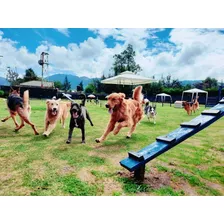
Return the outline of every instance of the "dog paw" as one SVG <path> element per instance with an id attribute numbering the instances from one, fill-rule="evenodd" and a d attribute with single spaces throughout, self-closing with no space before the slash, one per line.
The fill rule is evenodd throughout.
<path id="1" fill-rule="evenodd" d="M 97 139 L 95 139 L 96 143 L 100 143 L 100 141 L 97 137 Z"/>
<path id="2" fill-rule="evenodd" d="M 127 134 L 126 138 L 129 139 L 132 137 L 128 135 Z"/>
<path id="3" fill-rule="evenodd" d="M 5 122 L 5 120 L 3 119 L 0 121 Z"/>
<path id="4" fill-rule="evenodd" d="M 92 123 L 91 126 L 94 126 Z"/>
<path id="5" fill-rule="evenodd" d="M 46 137 L 47 137 L 49 136 L 45 133 L 41 134 Z"/>
<path id="6" fill-rule="evenodd" d="M 71 142 L 72 141 L 68 140 L 67 139 L 66 144 L 70 144 Z"/>
<path id="7" fill-rule="evenodd" d="M 83 144 L 85 144 L 85 141 L 80 142 Z"/>
<path id="8" fill-rule="evenodd" d="M 35 135 L 39 135 L 38 131 L 37 133 L 36 131 Z"/>

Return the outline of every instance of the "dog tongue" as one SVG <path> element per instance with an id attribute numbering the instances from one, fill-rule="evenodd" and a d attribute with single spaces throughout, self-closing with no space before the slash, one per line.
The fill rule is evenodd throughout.
<path id="1" fill-rule="evenodd" d="M 74 119 L 78 118 L 78 113 L 77 112 L 73 112 L 73 118 L 76 118 Z"/>
<path id="2" fill-rule="evenodd" d="M 55 115 L 58 113 L 55 111 L 53 111 L 52 114 Z"/>
<path id="3" fill-rule="evenodd" d="M 113 109 L 112 108 L 107 111 L 111 114 L 113 113 Z"/>

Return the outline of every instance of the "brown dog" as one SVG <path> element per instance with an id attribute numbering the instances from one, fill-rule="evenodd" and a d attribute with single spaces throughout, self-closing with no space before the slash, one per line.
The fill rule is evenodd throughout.
<path id="1" fill-rule="evenodd" d="M 10 118 L 12 118 L 16 126 L 15 131 L 17 131 L 21 129 L 24 125 L 24 121 L 25 122 L 31 126 L 34 131 L 35 135 L 37 135 L 39 134 L 36 129 L 34 124 L 30 122 L 30 119 L 31 107 L 29 104 L 29 92 L 27 89 L 24 93 L 23 98 L 20 97 L 20 91 L 19 89 L 17 90 L 12 90 L 9 97 L 8 96 L 7 104 L 10 114 L 11 115 L 1 120 L 3 122 L 4 122 Z M 19 126 L 18 124 L 15 117 L 16 117 L 17 114 L 17 112 L 20 117 L 21 121 L 21 123 Z"/>
<path id="2" fill-rule="evenodd" d="M 45 130 L 43 134 L 43 135 L 47 137 L 53 130 L 56 126 L 57 121 L 60 120 L 60 124 L 62 122 L 63 129 L 65 126 L 65 119 L 67 118 L 68 114 L 68 108 L 72 107 L 70 102 L 60 102 L 61 99 L 56 100 L 54 99 L 51 100 L 47 100 L 46 102 L 47 106 L 47 109 L 45 117 Z"/>
<path id="3" fill-rule="evenodd" d="M 106 139 L 107 135 L 111 132 L 113 131 L 114 135 L 115 135 L 119 132 L 121 128 L 125 127 L 129 127 L 131 128 L 127 135 L 127 138 L 130 138 L 136 127 L 137 123 L 141 120 L 143 116 L 142 99 L 142 86 L 137 86 L 139 87 L 136 87 L 133 93 L 133 99 L 129 99 L 127 101 L 125 98 L 125 94 L 123 93 L 113 93 L 111 94 L 107 97 L 108 101 L 106 105 L 105 105 L 111 115 L 111 118 L 105 131 L 101 137 L 96 139 L 97 143 L 101 142 Z M 115 129 L 115 125 L 117 122 L 119 123 Z"/>
<path id="4" fill-rule="evenodd" d="M 194 100 L 193 108 L 194 106 L 193 111 L 194 109 L 194 113 L 195 111 L 200 109 L 198 100 L 199 96 Z"/>
<path id="5" fill-rule="evenodd" d="M 187 111 L 188 115 L 191 115 L 193 110 L 194 114 L 196 110 L 199 110 L 199 106 L 198 97 L 191 103 L 192 102 L 183 101 L 182 104 L 185 110 Z"/>
<path id="6" fill-rule="evenodd" d="M 11 111 L 11 113 L 9 108 L 8 108 L 10 115 L 11 116 L 8 116 L 3 119 L 0 120 L 3 122 L 4 122 L 11 118 L 12 118 L 15 124 L 16 128 L 20 127 L 19 126 L 19 125 L 16 119 L 17 112 Z M 20 96 L 20 88 L 16 89 L 13 89 L 12 86 L 10 92 L 9 96 L 12 94 L 19 96 Z"/>

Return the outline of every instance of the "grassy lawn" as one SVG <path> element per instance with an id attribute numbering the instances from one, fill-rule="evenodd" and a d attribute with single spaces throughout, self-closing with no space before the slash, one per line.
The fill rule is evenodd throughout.
<path id="1" fill-rule="evenodd" d="M 127 128 L 122 129 L 118 136 L 109 135 L 106 141 L 99 144 L 95 143 L 95 138 L 100 137 L 106 126 L 110 115 L 105 108 L 88 103 L 86 104 L 95 127 L 86 122 L 86 144 L 81 144 L 81 133 L 79 129 L 74 130 L 72 143 L 68 146 L 65 142 L 67 138 L 69 118 L 67 120 L 65 129 L 61 128 L 60 123 L 48 138 L 42 136 L 44 126 L 45 106 L 45 100 L 31 100 L 32 111 L 31 120 L 37 127 L 41 135 L 35 136 L 30 126 L 26 126 L 17 133 L 13 132 L 14 124 L 12 120 L 0 124 L 0 195 L 113 195 L 117 196 L 122 195 L 224 195 L 224 143 L 223 139 L 224 133 L 224 119 L 222 118 L 207 128 L 148 163 L 146 167 L 146 173 L 144 182 L 140 184 L 134 181 L 133 174 L 120 166 L 119 161 L 126 157 L 129 150 L 136 151 L 155 141 L 156 136 L 165 134 L 179 127 L 180 122 L 189 121 L 201 113 L 199 112 L 189 117 L 183 109 L 172 108 L 168 105 L 162 106 L 157 103 L 157 125 L 152 124 L 145 117 L 137 127 L 131 139 L 126 139 Z M 0 119 L 8 114 L 5 101 L 0 97 Z M 200 112 L 204 109 L 201 105 Z"/>

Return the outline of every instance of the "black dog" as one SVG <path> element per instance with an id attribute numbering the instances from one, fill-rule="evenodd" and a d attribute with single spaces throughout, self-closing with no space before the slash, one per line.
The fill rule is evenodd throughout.
<path id="1" fill-rule="evenodd" d="M 88 112 L 85 106 L 86 97 L 83 93 L 82 95 L 83 99 L 82 98 L 82 102 L 80 105 L 74 102 L 72 102 L 70 112 L 71 116 L 69 129 L 68 140 L 65 142 L 68 144 L 72 143 L 71 142 L 72 135 L 74 128 L 80 128 L 82 133 L 82 143 L 85 143 L 85 120 L 88 119 L 92 127 L 93 125 L 93 124 L 91 120 Z"/>

